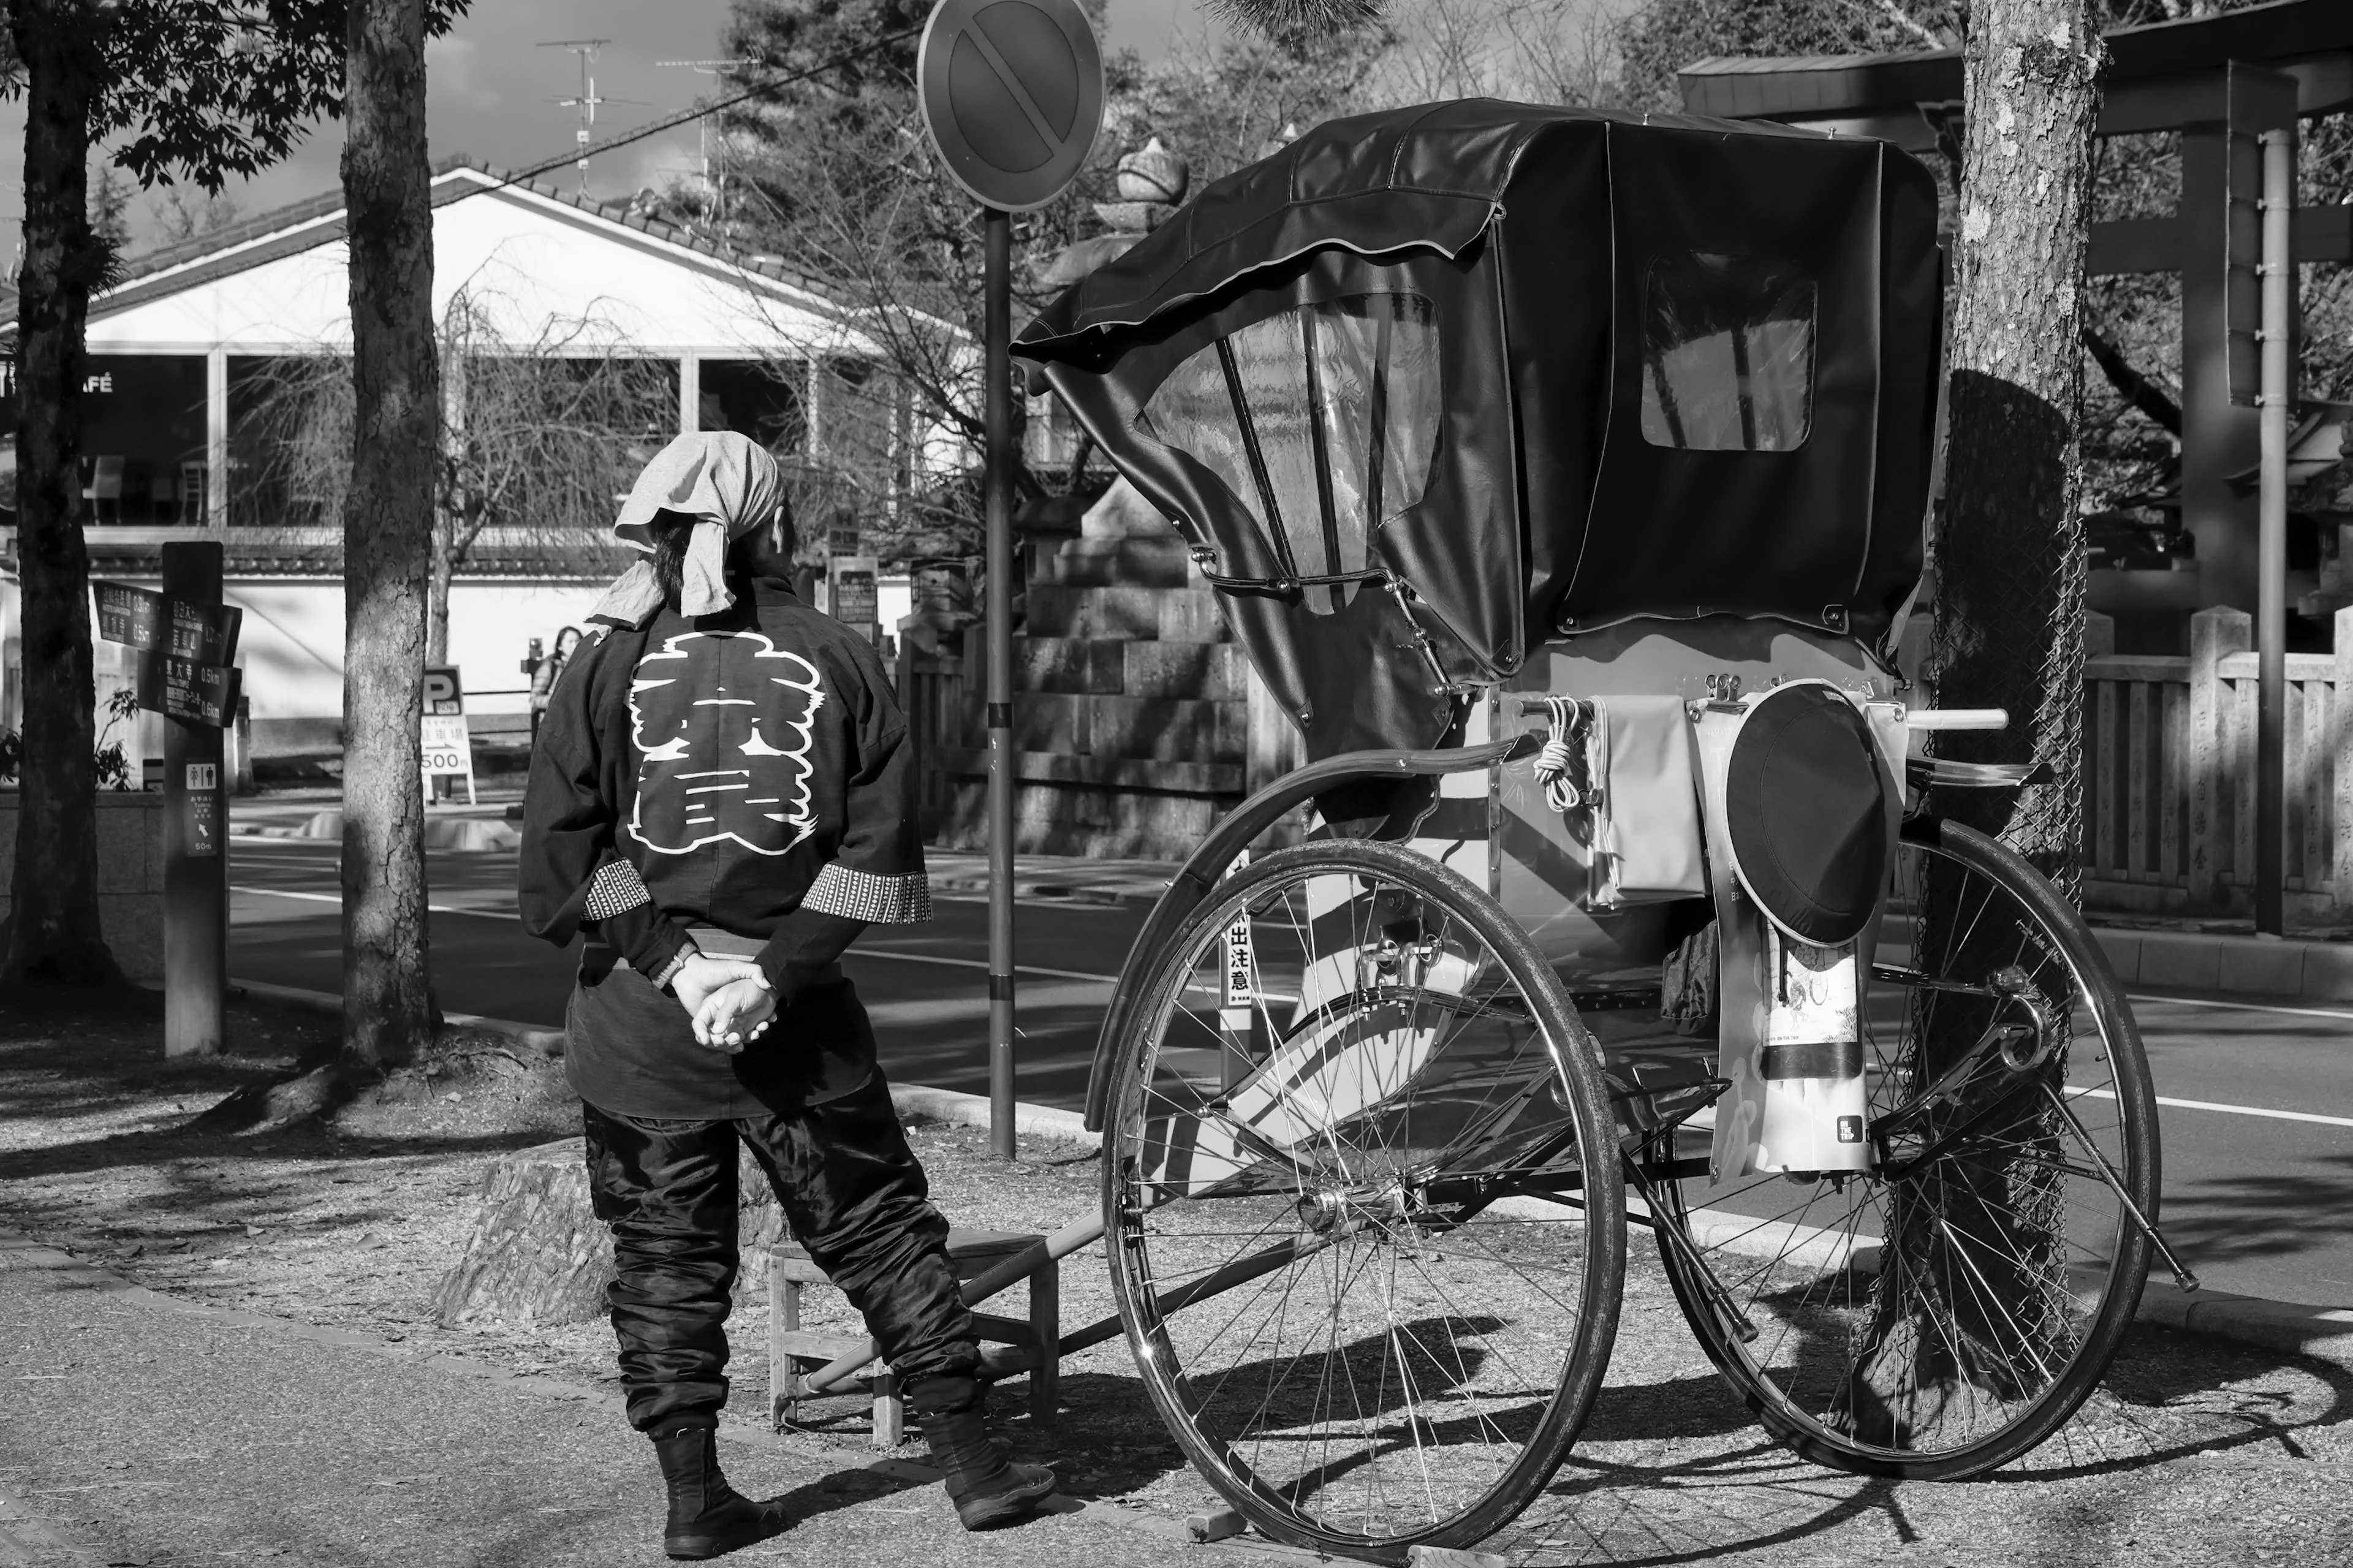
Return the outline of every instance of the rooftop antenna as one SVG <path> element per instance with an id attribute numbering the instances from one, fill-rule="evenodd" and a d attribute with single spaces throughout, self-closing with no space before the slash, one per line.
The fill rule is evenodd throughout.
<path id="1" fill-rule="evenodd" d="M 596 108 L 607 100 L 596 94 L 591 68 L 600 47 L 611 41 L 606 38 L 543 41 L 536 47 L 565 49 L 578 57 L 581 86 L 578 97 L 554 100 L 560 105 L 578 108 L 581 118 L 575 140 L 583 151 L 576 163 L 579 174 L 581 195 L 587 195 L 589 162 L 586 150 L 593 140 Z"/>
<path id="2" fill-rule="evenodd" d="M 724 222 L 723 168 L 714 173 L 710 116 L 706 113 L 698 119 L 701 172 L 710 195 L 710 221 L 715 226 Z M 756 59 L 743 58 L 728 59 L 666 60 L 655 62 L 658 68 L 689 68 L 702 75 L 719 79 L 743 68 L 761 63 Z M 720 151 L 723 163 L 725 146 L 722 142 Z"/>

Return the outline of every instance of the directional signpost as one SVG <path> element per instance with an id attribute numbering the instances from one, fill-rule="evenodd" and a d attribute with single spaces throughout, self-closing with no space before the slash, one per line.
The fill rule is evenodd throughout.
<path id="1" fill-rule="evenodd" d="M 992 1150 L 1003 1159 L 1014 1157 L 1014 761 L 1011 733 L 1011 603 L 1010 213 L 1041 207 L 1066 188 L 1091 153 L 1103 114 L 1103 80 L 1099 43 L 1076 0 L 939 0 L 923 32 L 918 60 L 919 101 L 926 127 L 947 171 L 983 206 L 986 245 L 984 350 L 986 454 L 988 833 L 990 861 L 990 1111 Z"/>
<path id="2" fill-rule="evenodd" d="M 136 694 L 141 707 L 165 714 L 164 933 L 166 1055 L 217 1054 L 225 1041 L 227 888 L 223 731 L 237 717 L 242 674 L 234 665 L 242 612 L 222 604 L 222 546 L 210 541 L 171 542 L 163 547 L 161 592 L 106 581 L 93 584 L 101 637 L 140 650 Z"/>

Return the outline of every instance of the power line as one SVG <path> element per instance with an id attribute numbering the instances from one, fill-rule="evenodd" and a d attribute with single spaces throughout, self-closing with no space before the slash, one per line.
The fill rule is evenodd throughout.
<path id="1" fill-rule="evenodd" d="M 850 62 L 921 34 L 923 27 L 913 26 L 881 36 L 867 44 L 841 53 L 804 70 L 754 87 L 733 96 L 662 117 L 629 132 L 510 172 L 481 190 L 506 188 L 576 162 L 583 163 L 595 153 L 614 150 L 758 98 L 772 96 L 781 89 L 818 77 Z"/>

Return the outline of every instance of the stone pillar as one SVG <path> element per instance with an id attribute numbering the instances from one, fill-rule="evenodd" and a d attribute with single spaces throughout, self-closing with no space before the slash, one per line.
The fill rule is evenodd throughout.
<path id="1" fill-rule="evenodd" d="M 2212 606 L 2191 616 L 2190 637 L 2189 768 L 2190 776 L 2189 841 L 2187 871 L 2190 908 L 2206 912 L 2222 912 L 2230 901 L 2229 881 L 2236 864 L 2236 817 L 2242 796 L 2253 781 L 2241 782 L 2237 762 L 2235 695 L 2221 679 L 2220 666 L 2225 657 L 2250 650 L 2253 618 L 2242 610 Z"/>

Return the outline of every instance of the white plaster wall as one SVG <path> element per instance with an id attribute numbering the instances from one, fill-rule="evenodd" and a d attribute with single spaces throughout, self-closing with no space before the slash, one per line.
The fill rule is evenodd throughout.
<path id="1" fill-rule="evenodd" d="M 528 712 L 528 696 L 477 697 L 476 693 L 523 690 L 530 679 L 518 668 L 533 636 L 542 638 L 543 651 L 553 652 L 556 634 L 566 624 L 588 630 L 586 617 L 605 588 L 601 583 L 574 584 L 461 581 L 452 588 L 449 621 L 450 660 L 459 665 L 470 713 Z"/>

